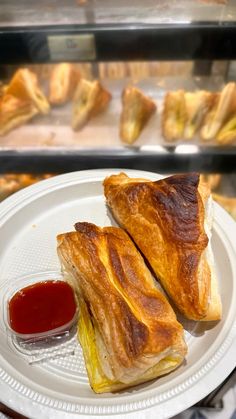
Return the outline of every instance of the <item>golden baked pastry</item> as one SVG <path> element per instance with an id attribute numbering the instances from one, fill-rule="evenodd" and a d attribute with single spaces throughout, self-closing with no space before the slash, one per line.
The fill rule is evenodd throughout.
<path id="1" fill-rule="evenodd" d="M 38 175 L 30 174 L 26 174 L 22 173 L 18 174 L 10 173 L 12 174 L 6 174 L 2 176 L 0 176 L 0 201 L 19 190 L 37 182 L 41 180 L 46 179 L 54 175 L 49 174 L 42 174 Z"/>
<path id="2" fill-rule="evenodd" d="M 123 173 L 106 178 L 104 182 L 104 190 L 107 202 L 120 226 L 126 229 L 150 265 L 166 291 L 179 309 L 187 318 L 195 320 L 218 320 L 221 316 L 221 303 L 217 285 L 217 281 L 214 270 L 214 262 L 209 240 L 212 219 L 211 212 L 211 201 L 209 195 L 209 188 L 200 180 L 200 176 L 194 173 L 171 176 L 159 181 L 153 182 L 143 179 L 132 179 Z"/>
<path id="3" fill-rule="evenodd" d="M 180 90 L 176 91 L 167 93 L 164 100 L 164 106 L 162 116 L 162 133 L 166 141 L 170 142 L 175 141 L 183 137 L 184 129 L 186 121 L 187 114 L 186 113 L 185 98 L 185 94 L 184 90 Z"/>
<path id="4" fill-rule="evenodd" d="M 222 177 L 222 175 L 220 174 L 214 173 L 216 174 L 202 174 L 201 177 L 204 182 L 207 183 L 211 191 L 217 189 L 221 181 Z"/>
<path id="5" fill-rule="evenodd" d="M 7 88 L 7 85 L 4 85 L 4 84 L 0 82 L 0 99 L 4 96 Z"/>
<path id="6" fill-rule="evenodd" d="M 230 197 L 214 193 L 213 194 L 213 199 L 221 205 L 236 221 L 236 198 L 234 197 Z"/>
<path id="7" fill-rule="evenodd" d="M 29 120 L 33 118 L 39 112 L 36 108 L 31 102 L 27 100 L 23 100 L 11 95 L 7 94 L 0 99 L 0 135 L 2 136 L 6 134 L 13 129 L 25 123 Z"/>
<path id="8" fill-rule="evenodd" d="M 131 144 L 136 140 L 152 115 L 156 110 L 156 106 L 154 102 L 148 97 L 144 95 L 142 91 L 132 86 L 128 86 L 123 90 L 122 97 L 122 111 L 120 121 L 120 136 L 123 142 Z"/>
<path id="9" fill-rule="evenodd" d="M 61 63 L 54 66 L 50 76 L 49 83 L 49 103 L 56 105 L 60 105 L 65 103 L 71 99 L 74 93 L 75 88 L 79 80 L 80 76 L 79 72 L 73 64 L 67 63 Z"/>
<path id="10" fill-rule="evenodd" d="M 108 105 L 111 99 L 111 94 L 103 87 L 99 81 L 90 81 L 83 79 L 81 79 L 78 84 L 75 94 L 73 104 L 72 127 L 74 130 L 78 130 L 82 128 L 91 118 L 104 111 Z"/>
<path id="11" fill-rule="evenodd" d="M 187 350 L 183 335 L 183 328 L 177 321 L 174 312 L 164 295 L 158 290 L 142 257 L 125 231 L 116 227 L 98 227 L 90 223 L 82 222 L 75 224 L 76 232 L 61 234 L 57 237 L 58 247 L 58 252 L 65 278 L 75 289 L 79 303 L 80 311 L 78 329 L 78 337 L 82 348 L 91 387 L 96 393 L 111 392 L 144 382 L 170 372 L 182 363 Z"/>
<path id="12" fill-rule="evenodd" d="M 230 117 L 230 115 L 235 107 L 235 100 L 236 92 L 235 83 L 231 82 L 226 85 L 220 94 L 216 94 L 216 98 L 214 106 L 206 116 L 204 123 L 201 130 L 200 136 L 203 141 L 208 141 L 212 140 L 216 138 L 217 134 L 224 124 L 226 120 Z"/>
<path id="13" fill-rule="evenodd" d="M 6 94 L 12 95 L 22 100 L 31 101 L 40 113 L 47 114 L 50 110 L 50 106 L 45 96 L 40 88 L 38 84 L 38 79 L 36 74 L 29 70 L 25 68 L 26 69 L 19 69 L 15 74 L 6 89 Z"/>
<path id="14" fill-rule="evenodd" d="M 231 144 L 231 143 L 235 142 L 236 138 L 236 117 L 234 114 L 226 123 L 219 132 L 216 137 L 218 144 L 223 145 Z"/>
<path id="15" fill-rule="evenodd" d="M 197 91 L 195 92 L 185 92 L 184 98 L 185 96 L 186 118 L 186 122 L 183 137 L 187 140 L 191 140 L 200 128 L 207 113 L 212 106 L 214 102 L 215 94 L 205 91 Z"/>

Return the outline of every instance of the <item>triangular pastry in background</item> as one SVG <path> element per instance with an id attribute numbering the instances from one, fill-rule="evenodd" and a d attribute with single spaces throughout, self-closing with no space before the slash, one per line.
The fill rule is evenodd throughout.
<path id="1" fill-rule="evenodd" d="M 162 133 L 166 141 L 171 142 L 182 139 L 184 132 L 185 125 L 187 116 L 185 102 L 185 94 L 184 90 L 177 90 L 179 91 L 168 92 L 165 97 L 164 100 L 162 116 Z"/>
<path id="2" fill-rule="evenodd" d="M 0 135 L 2 136 L 6 134 L 13 129 L 24 124 L 25 123 L 39 113 L 34 105 L 28 100 L 23 100 L 8 94 L 3 96 L 0 100 Z"/>
<path id="3" fill-rule="evenodd" d="M 223 89 L 221 93 L 217 94 L 216 103 L 210 111 L 206 116 L 204 123 L 201 129 L 200 136 L 203 141 L 210 141 L 216 139 L 217 134 L 235 109 L 236 97 L 236 90 L 235 83 L 228 83 Z"/>
<path id="4" fill-rule="evenodd" d="M 221 182 L 222 178 L 222 174 L 216 173 L 211 174 L 207 174 L 203 173 L 205 174 L 201 174 L 201 179 L 205 182 L 203 183 L 207 183 L 208 186 L 211 191 L 212 191 L 218 188 Z"/>
<path id="5" fill-rule="evenodd" d="M 44 94 L 40 88 L 38 83 L 38 79 L 36 74 L 31 71 L 27 69 L 19 69 L 14 75 L 8 86 L 7 85 L 6 93 L 14 96 L 20 99 L 25 100 L 31 101 L 40 113 L 47 114 L 50 110 L 50 106 Z"/>
<path id="6" fill-rule="evenodd" d="M 124 89 L 122 96 L 122 111 L 120 119 L 120 136 L 123 142 L 128 144 L 132 144 L 138 137 L 152 115 L 156 110 L 156 106 L 154 102 L 141 91 L 135 87 L 129 86 Z"/>
<path id="7" fill-rule="evenodd" d="M 81 79 L 78 84 L 76 90 L 73 101 L 72 129 L 77 130 L 82 128 L 91 118 L 104 111 L 108 105 L 111 99 L 111 94 L 103 87 L 99 81 L 90 81 L 83 79 Z"/>
<path id="8" fill-rule="evenodd" d="M 200 128 L 206 115 L 209 110 L 213 105 L 215 98 L 215 94 L 205 91 L 197 91 L 195 92 L 185 92 L 186 121 L 183 137 L 187 140 L 191 140 Z"/>
<path id="9" fill-rule="evenodd" d="M 223 145 L 231 144 L 231 143 L 235 142 L 236 138 L 236 115 L 233 115 L 226 123 L 222 128 L 217 135 L 216 139 L 218 144 Z"/>
<path id="10" fill-rule="evenodd" d="M 73 64 L 67 63 L 62 63 L 55 65 L 50 75 L 49 84 L 49 102 L 54 105 L 61 105 L 65 103 L 71 99 L 74 94 L 75 88 L 79 80 L 80 76 L 79 72 Z"/>

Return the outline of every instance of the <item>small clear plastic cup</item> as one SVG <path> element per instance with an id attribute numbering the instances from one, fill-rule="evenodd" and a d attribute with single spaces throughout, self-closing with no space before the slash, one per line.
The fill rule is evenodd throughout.
<path id="1" fill-rule="evenodd" d="M 51 281 L 64 281 L 61 272 L 51 271 L 35 273 L 14 279 L 3 286 L 2 292 L 3 298 L 3 320 L 9 343 L 17 352 L 19 352 L 26 357 L 29 363 L 40 362 L 46 359 L 73 354 L 77 341 L 76 337 L 78 314 L 78 310 L 77 308 L 72 319 L 68 322 L 59 327 L 45 331 L 46 332 L 26 334 L 19 333 L 12 329 L 10 324 L 9 303 L 11 299 L 17 292 L 26 287 L 40 282 Z"/>

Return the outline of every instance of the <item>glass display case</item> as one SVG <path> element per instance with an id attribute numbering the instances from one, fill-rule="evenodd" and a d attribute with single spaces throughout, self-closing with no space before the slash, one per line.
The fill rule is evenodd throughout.
<path id="1" fill-rule="evenodd" d="M 70 0 L 66 1 L 58 0 L 35 2 L 28 0 L 17 1 L 0 0 L 0 201 L 21 188 L 59 173 L 88 169 L 107 168 L 123 168 L 147 170 L 159 173 L 172 173 L 194 171 L 203 172 L 211 186 L 215 198 L 236 220 L 236 88 L 234 84 L 236 80 L 236 0 L 185 0 L 171 1 L 148 0 L 144 1 Z M 60 94 L 63 78 L 59 69 L 67 76 L 66 99 L 51 99 Z M 213 122 L 218 126 L 209 138 L 204 138 L 203 127 Z M 187 126 L 193 130 L 192 135 L 187 135 Z M 168 126 L 172 132 L 168 136 Z M 85 118 L 80 121 L 81 113 Z"/>
<path id="2" fill-rule="evenodd" d="M 234 38 L 236 13 L 236 1 L 203 1 L 199 0 L 171 2 L 163 1 L 132 2 L 128 5 L 123 2 L 94 1 L 42 2 L 38 4 L 28 0 L 21 3 L 21 8 L 16 1 L 2 1 L 0 19 L 0 76 L 2 84 L 2 94 L 17 70 L 27 68 L 37 76 L 40 87 L 47 98 L 52 69 L 57 63 L 69 62 L 74 64 L 82 78 L 89 80 L 98 80 L 112 97 L 105 111 L 93 118 L 81 129 L 74 131 L 72 127 L 73 99 L 60 106 L 51 105 L 50 111 L 45 114 L 39 113 L 30 120 L 0 138 L 0 171 L 55 172 L 102 167 L 130 167 L 164 172 L 188 170 L 198 170 L 206 172 L 229 172 L 234 170 L 235 153 L 234 140 L 226 144 L 217 142 L 215 138 L 203 142 L 198 135 L 187 141 L 180 135 L 177 141 L 166 141 L 162 133 L 163 103 L 168 92 L 179 90 L 186 92 L 207 91 L 217 94 L 229 80 L 234 78 L 233 63 L 236 53 Z M 157 109 L 133 144 L 125 144 L 120 137 L 120 120 L 122 109 L 122 92 L 128 86 L 136 87 L 153 100 Z"/>

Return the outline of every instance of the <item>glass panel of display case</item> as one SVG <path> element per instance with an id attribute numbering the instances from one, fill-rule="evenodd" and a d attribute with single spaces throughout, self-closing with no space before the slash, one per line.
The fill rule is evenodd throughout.
<path id="1" fill-rule="evenodd" d="M 123 0 L 118 1 L 112 0 L 67 0 L 66 2 L 61 0 L 42 1 L 38 2 L 31 0 L 22 0 L 20 3 L 16 0 L 1 0 L 0 5 L 1 10 L 0 15 L 0 26 L 23 26 L 40 25 L 91 24 L 145 23 L 150 24 L 176 23 L 207 22 L 231 22 L 236 20 L 236 0 L 231 0 L 147 0 L 144 2 L 140 0 L 131 1 Z"/>

